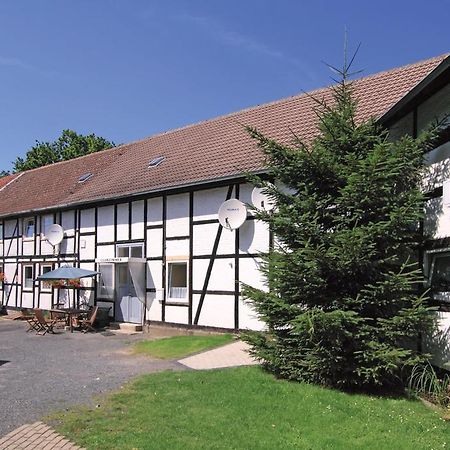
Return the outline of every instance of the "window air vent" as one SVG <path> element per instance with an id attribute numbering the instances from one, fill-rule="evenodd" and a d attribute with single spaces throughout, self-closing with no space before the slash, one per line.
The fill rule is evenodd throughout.
<path id="1" fill-rule="evenodd" d="M 164 156 L 160 156 L 160 157 L 155 158 L 152 160 L 150 162 L 148 167 L 150 168 L 159 166 L 166 158 Z"/>
<path id="2" fill-rule="evenodd" d="M 81 175 L 78 180 L 79 183 L 83 183 L 90 179 L 93 175 L 92 173 L 88 173 Z"/>

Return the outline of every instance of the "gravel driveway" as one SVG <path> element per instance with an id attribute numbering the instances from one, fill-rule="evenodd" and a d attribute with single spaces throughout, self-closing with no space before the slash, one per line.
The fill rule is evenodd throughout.
<path id="1" fill-rule="evenodd" d="M 26 333 L 27 324 L 16 321 L 0 319 L 0 437 L 13 429 L 26 423 L 32 423 L 51 411 L 64 408 L 73 404 L 90 402 L 93 395 L 102 393 L 119 387 L 127 380 L 140 374 L 170 369 L 184 369 L 175 362 L 156 360 L 127 354 L 127 348 L 131 342 L 142 339 L 142 335 L 129 335 L 106 333 L 73 333 L 61 331 L 54 335 L 39 336 L 34 333 Z"/>

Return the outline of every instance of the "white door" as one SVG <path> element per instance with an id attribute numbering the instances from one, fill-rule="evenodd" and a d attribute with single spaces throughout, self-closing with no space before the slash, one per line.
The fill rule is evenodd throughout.
<path id="1" fill-rule="evenodd" d="M 137 296 L 133 283 L 128 264 L 117 264 L 116 269 L 116 320 L 125 322 L 138 323 L 142 323 L 142 318 L 143 308 L 142 303 Z"/>

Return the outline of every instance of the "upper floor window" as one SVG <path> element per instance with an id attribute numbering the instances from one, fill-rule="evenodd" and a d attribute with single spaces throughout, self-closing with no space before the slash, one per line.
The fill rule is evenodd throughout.
<path id="1" fill-rule="evenodd" d="M 50 226 L 53 225 L 54 221 L 53 219 L 53 215 L 46 215 L 41 217 L 41 234 L 44 238 L 45 237 Z"/>
<path id="2" fill-rule="evenodd" d="M 35 233 L 35 222 L 34 218 L 27 218 L 23 220 L 23 237 L 27 239 L 30 239 L 34 237 Z"/>
<path id="3" fill-rule="evenodd" d="M 4 223 L 0 222 L 0 241 L 4 240 L 3 239 L 3 224 Z"/>

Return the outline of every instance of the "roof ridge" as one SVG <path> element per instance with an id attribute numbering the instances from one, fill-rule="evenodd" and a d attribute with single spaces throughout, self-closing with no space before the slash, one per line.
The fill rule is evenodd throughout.
<path id="1" fill-rule="evenodd" d="M 129 145 L 141 142 L 168 134 L 174 132 L 182 131 L 188 128 L 235 116 L 261 108 L 279 104 L 287 101 L 305 96 L 310 96 L 319 92 L 327 90 L 336 85 L 335 83 L 324 86 L 308 91 L 306 91 L 279 99 L 241 109 L 241 110 L 228 113 L 211 118 L 202 120 L 172 129 L 157 133 L 153 135 L 133 141 L 122 145 Z M 443 60 L 450 55 L 450 53 L 444 53 L 444 54 L 407 64 L 371 74 L 352 80 L 352 82 L 357 82 L 386 74 L 392 72 L 397 71 L 435 61 L 441 59 Z"/>
<path id="2" fill-rule="evenodd" d="M 179 132 L 187 129 L 217 121 L 238 116 L 248 112 L 256 110 L 260 108 L 275 106 L 288 101 L 306 96 L 316 95 L 321 92 L 325 91 L 336 85 L 335 83 L 318 88 L 289 96 L 283 98 L 252 106 L 236 111 L 228 113 L 211 118 L 202 120 L 164 131 L 142 138 L 131 141 L 120 145 L 84 155 L 68 160 L 58 161 L 54 163 L 23 171 L 17 173 L 27 173 L 54 166 L 69 163 L 74 160 L 78 160 L 96 155 L 114 151 L 118 151 L 127 147 L 166 135 Z M 357 83 L 361 81 L 381 76 L 392 72 L 404 70 L 408 68 L 418 66 L 441 59 L 442 61 L 449 57 L 450 53 L 445 53 L 440 55 L 418 61 L 371 74 L 353 80 L 351 81 Z"/>
<path id="3" fill-rule="evenodd" d="M 430 63 L 439 60 L 443 61 L 450 56 L 449 52 L 443 54 L 429 58 L 424 59 L 411 63 L 401 66 L 395 67 L 378 72 L 362 77 L 352 80 L 355 82 L 368 79 L 398 71 L 422 65 L 426 63 Z"/>

